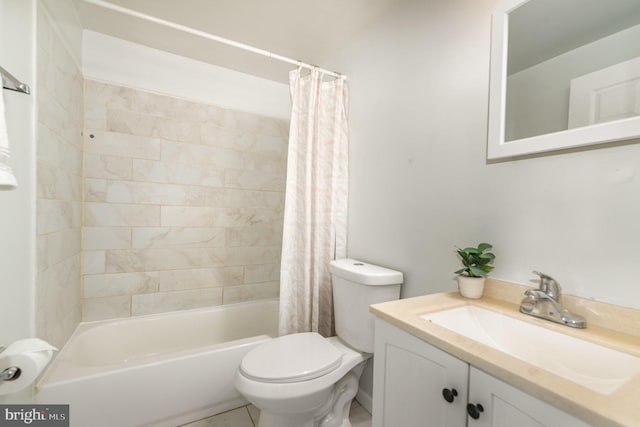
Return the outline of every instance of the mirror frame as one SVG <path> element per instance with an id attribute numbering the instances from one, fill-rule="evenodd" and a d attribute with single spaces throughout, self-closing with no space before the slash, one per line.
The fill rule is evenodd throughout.
<path id="1" fill-rule="evenodd" d="M 525 4 L 532 0 L 504 0 L 495 7 L 492 18 L 491 54 L 489 98 L 489 114 L 487 156 L 489 160 L 515 157 L 613 142 L 640 137 L 640 117 L 634 117 L 561 131 L 510 141 L 505 141 L 505 120 L 508 40 L 509 32 L 509 13 L 520 6 Z"/>

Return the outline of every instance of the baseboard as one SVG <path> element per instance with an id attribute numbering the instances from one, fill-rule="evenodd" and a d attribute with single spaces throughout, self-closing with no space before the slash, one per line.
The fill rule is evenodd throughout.
<path id="1" fill-rule="evenodd" d="M 361 406 L 365 409 L 371 414 L 372 412 L 372 396 L 364 390 L 361 388 L 359 388 L 355 398 Z"/>

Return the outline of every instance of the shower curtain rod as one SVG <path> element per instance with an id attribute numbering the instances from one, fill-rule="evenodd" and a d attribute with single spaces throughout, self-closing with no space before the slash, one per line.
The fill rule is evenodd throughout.
<path id="1" fill-rule="evenodd" d="M 324 74 L 339 78 L 346 79 L 346 76 L 340 73 L 323 69 L 314 65 L 280 55 L 242 43 L 189 27 L 149 15 L 102 0 L 81 0 L 86 3 L 107 9 L 144 20 L 197 36 L 221 43 L 230 46 L 238 48 L 274 59 L 309 69 L 314 69 Z"/>

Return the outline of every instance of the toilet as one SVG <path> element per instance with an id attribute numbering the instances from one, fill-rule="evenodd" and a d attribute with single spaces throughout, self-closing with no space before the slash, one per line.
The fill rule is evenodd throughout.
<path id="1" fill-rule="evenodd" d="M 236 388 L 245 398 L 261 410 L 259 427 L 351 427 L 349 420 L 350 405 L 358 390 L 359 380 L 366 363 L 374 349 L 374 321 L 368 305 L 398 299 L 403 276 L 400 272 L 350 259 L 331 261 L 330 268 L 332 276 L 336 337 L 325 338 L 315 332 L 299 333 L 278 337 L 249 351 L 243 359 L 236 375 Z"/>

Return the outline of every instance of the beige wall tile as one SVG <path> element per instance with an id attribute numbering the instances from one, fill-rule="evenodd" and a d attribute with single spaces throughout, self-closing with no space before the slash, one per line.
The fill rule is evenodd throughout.
<path id="1" fill-rule="evenodd" d="M 164 119 L 158 117 L 145 115 L 130 111 L 117 109 L 108 108 L 107 111 L 107 131 L 112 132 L 116 132 L 122 134 L 133 135 L 145 137 L 153 137 L 158 135 L 158 128 Z"/>
<path id="2" fill-rule="evenodd" d="M 82 90 L 83 84 L 80 72 L 59 37 L 50 24 L 48 16 L 38 7 L 38 54 L 37 71 L 38 94 L 34 99 L 38 108 L 36 142 L 37 172 L 36 231 L 37 276 L 36 281 L 36 308 L 35 331 L 36 335 L 61 348 L 81 319 L 81 277 L 82 203 L 82 125 Z"/>
<path id="3" fill-rule="evenodd" d="M 82 121 L 81 117 L 73 117 L 74 112 L 69 111 L 68 106 L 61 105 L 58 99 L 56 99 L 54 94 L 43 88 L 38 99 L 38 120 L 49 128 L 54 133 L 67 143 L 75 147 L 80 148 L 82 144 L 81 130 L 82 128 Z M 81 82 L 76 83 L 81 85 Z"/>
<path id="4" fill-rule="evenodd" d="M 151 249 L 111 250 L 106 252 L 106 270 L 108 273 L 153 271 L 181 269 L 199 268 L 203 266 L 205 257 L 205 250 L 198 248 L 175 248 L 159 249 L 155 248 Z"/>
<path id="5" fill-rule="evenodd" d="M 252 284 L 228 287 L 224 287 L 223 295 L 223 303 L 228 304 L 258 299 L 279 297 L 279 282 L 265 282 L 267 283 Z"/>
<path id="6" fill-rule="evenodd" d="M 222 302 L 222 287 L 240 288 L 227 294 L 224 300 L 235 301 L 277 295 L 283 214 L 288 122 L 103 83 L 86 81 L 85 102 L 84 253 L 85 317 L 93 319 L 145 314 L 218 304 Z M 41 193 L 60 194 L 67 190 L 43 179 Z M 48 223 L 45 215 L 40 221 L 43 229 L 57 229 L 59 222 Z M 54 177 L 58 171 L 44 167 L 42 177 Z M 56 75 L 44 72 L 42 79 L 56 80 Z M 46 152 L 47 157 L 56 159 L 57 153 Z"/>
<path id="7" fill-rule="evenodd" d="M 133 90 L 125 87 L 117 86 L 91 80 L 85 80 L 85 91 L 86 103 L 90 105 L 99 105 L 106 108 L 119 109 L 129 109 L 131 106 L 133 94 Z"/>
<path id="8" fill-rule="evenodd" d="M 160 272 L 160 291 L 166 291 L 190 289 L 235 285 L 243 283 L 243 267 L 222 267 L 218 268 L 165 271 Z"/>
<path id="9" fill-rule="evenodd" d="M 227 110 L 225 127 L 232 129 L 238 129 L 247 132 L 266 135 L 279 136 L 286 135 L 288 131 L 288 126 L 285 120 L 267 117 L 245 112 L 231 110 Z"/>
<path id="10" fill-rule="evenodd" d="M 209 207 L 183 207 L 163 206 L 161 209 L 161 225 L 167 227 L 186 227 L 190 226 L 197 227 L 224 227 L 225 225 L 218 219 L 220 209 Z"/>
<path id="11" fill-rule="evenodd" d="M 131 297 L 127 295 L 122 296 L 116 296 L 97 298 L 84 298 L 82 306 L 82 317 L 83 321 L 92 321 L 116 318 L 129 317 L 131 314 Z"/>
<path id="12" fill-rule="evenodd" d="M 230 265 L 227 258 L 227 248 L 209 248 L 202 250 L 203 260 L 203 267 L 210 268 L 214 268 L 228 266 Z"/>
<path id="13" fill-rule="evenodd" d="M 85 178 L 84 183 L 84 190 L 85 202 L 106 202 L 107 180 L 103 179 L 99 179 Z"/>
<path id="14" fill-rule="evenodd" d="M 199 144 L 201 143 L 201 132 L 200 128 L 204 123 L 185 118 L 165 118 L 157 121 L 157 124 L 155 129 L 153 135 L 165 140 L 177 141 L 186 143 Z"/>
<path id="15" fill-rule="evenodd" d="M 36 235 L 36 267 L 38 272 L 44 271 L 48 266 L 48 256 L 49 252 L 48 243 L 48 236 L 44 234 L 39 234 L 41 235 Z"/>
<path id="16" fill-rule="evenodd" d="M 84 232 L 83 249 L 89 251 L 111 249 L 125 249 L 131 247 L 131 228 L 127 227 L 85 227 Z"/>
<path id="17" fill-rule="evenodd" d="M 148 293 L 157 292 L 159 288 L 159 280 L 157 272 L 143 272 L 139 273 L 123 273 L 95 275 L 89 275 L 84 277 L 84 298 L 91 298 Z"/>
<path id="18" fill-rule="evenodd" d="M 47 199 L 70 200 L 81 201 L 82 185 L 81 177 L 70 173 L 65 169 L 43 161 L 37 161 L 37 197 Z"/>
<path id="19" fill-rule="evenodd" d="M 285 175 L 287 161 L 287 157 L 275 152 L 246 152 L 242 155 L 245 161 L 245 169 L 253 171 L 259 171 L 265 173 L 270 173 L 276 175 Z"/>
<path id="20" fill-rule="evenodd" d="M 36 148 L 38 161 L 43 162 L 63 168 L 68 173 L 80 177 L 82 174 L 82 151 L 63 139 L 53 132 L 43 122 L 37 122 L 37 139 L 42 143 L 38 143 Z"/>
<path id="21" fill-rule="evenodd" d="M 140 182 L 117 181 L 112 181 L 107 184 L 107 193 L 106 198 L 108 203 L 121 203 L 144 204 L 196 206 L 201 206 L 205 204 L 206 197 L 206 193 L 205 189 L 201 187 L 178 185 Z"/>
<path id="22" fill-rule="evenodd" d="M 283 211 L 284 207 L 284 192 L 264 191 L 260 191 L 240 189 L 216 188 L 211 188 L 207 190 L 207 206 L 231 208 L 268 208 Z"/>
<path id="23" fill-rule="evenodd" d="M 44 339 L 55 346 L 62 347 L 77 325 L 81 317 L 80 306 L 80 254 L 76 253 L 38 273 L 36 284 L 36 326 L 37 336 Z"/>
<path id="24" fill-rule="evenodd" d="M 225 174 L 225 186 L 228 188 L 238 188 L 259 190 L 280 191 L 284 191 L 285 187 L 285 174 L 281 172 L 276 173 L 257 170 L 239 169 L 226 169 Z"/>
<path id="25" fill-rule="evenodd" d="M 282 244 L 282 234 L 283 232 L 282 225 L 278 220 L 278 224 L 257 224 L 244 227 L 231 227 L 227 228 L 226 233 L 227 246 L 274 246 Z"/>
<path id="26" fill-rule="evenodd" d="M 226 248 L 226 260 L 227 265 L 245 265 L 256 264 L 275 263 L 280 261 L 281 249 L 278 245 L 271 247 L 234 247 Z"/>
<path id="27" fill-rule="evenodd" d="M 288 148 L 288 132 L 284 135 L 279 135 L 275 136 L 271 135 L 256 135 L 255 145 L 251 151 L 257 153 L 271 153 L 276 155 L 281 158 L 286 159 Z"/>
<path id="28" fill-rule="evenodd" d="M 106 253 L 104 250 L 98 251 L 93 251 L 83 250 L 83 270 L 82 270 L 85 275 L 90 274 L 98 274 L 106 272 Z"/>
<path id="29" fill-rule="evenodd" d="M 244 267 L 244 279 L 247 284 L 251 283 L 270 282 L 279 281 L 280 277 L 280 263 L 271 263 L 273 264 L 252 265 L 248 265 Z"/>
<path id="30" fill-rule="evenodd" d="M 256 224 L 268 224 L 277 222 L 282 214 L 280 212 L 269 209 L 253 208 L 225 208 L 203 207 L 162 206 L 161 213 L 161 226 L 189 227 L 187 226 L 204 227 L 245 227 Z"/>
<path id="31" fill-rule="evenodd" d="M 106 126 L 108 131 L 123 133 L 147 137 L 156 137 L 165 140 L 194 143 L 194 144 L 201 144 L 201 127 L 205 123 L 190 117 L 166 117 L 144 114 L 136 112 L 112 109 L 107 109 L 106 116 Z"/>
<path id="32" fill-rule="evenodd" d="M 45 52 L 48 58 L 53 50 L 53 45 L 58 41 L 55 38 L 55 33 L 53 33 L 53 29 L 49 20 L 46 14 L 41 8 L 37 8 L 37 47 Z"/>
<path id="33" fill-rule="evenodd" d="M 222 288 L 211 288 L 209 289 L 204 289 L 181 291 L 136 295 L 132 296 L 132 315 L 141 315 L 172 311 L 189 309 L 219 305 L 222 303 Z"/>
<path id="34" fill-rule="evenodd" d="M 214 124 L 208 124 L 201 127 L 201 144 L 240 151 L 244 151 L 250 149 L 255 146 L 257 137 L 254 133 L 227 129 Z"/>
<path id="35" fill-rule="evenodd" d="M 107 108 L 103 105 L 97 105 L 88 103 L 85 105 L 84 116 L 84 125 L 85 129 L 91 129 L 94 131 L 106 131 L 106 114 Z"/>
<path id="36" fill-rule="evenodd" d="M 112 179 L 131 180 L 132 176 L 132 158 L 86 153 L 85 156 L 85 178 L 101 178 Z"/>
<path id="37" fill-rule="evenodd" d="M 91 202 L 85 204 L 85 224 L 88 226 L 156 226 L 160 225 L 160 206 L 140 205 L 97 203 Z"/>
<path id="38" fill-rule="evenodd" d="M 80 232 L 79 228 L 70 228 L 72 229 L 63 230 L 47 234 L 47 262 L 50 267 L 65 260 L 66 259 L 80 254 L 81 246 Z"/>
<path id="39" fill-rule="evenodd" d="M 182 228 L 160 227 L 150 227 L 148 228 L 134 228 L 132 236 L 132 248 L 150 248 L 154 247 L 158 248 L 183 247 L 220 247 L 225 246 L 226 236 L 226 230 L 223 228 Z"/>
<path id="40" fill-rule="evenodd" d="M 159 160 L 161 155 L 161 143 L 158 139 L 122 133 L 100 131 L 90 129 L 86 130 L 87 136 L 85 148 L 86 153 L 98 154 L 141 159 Z"/>
<path id="41" fill-rule="evenodd" d="M 217 170 L 223 170 L 227 168 L 244 168 L 244 159 L 240 152 L 232 150 L 201 145 L 166 141 L 162 143 L 162 153 L 161 157 L 162 161 L 205 166 Z"/>
<path id="42" fill-rule="evenodd" d="M 215 125 L 221 127 L 226 127 L 226 117 L 227 109 L 220 107 L 212 105 L 207 105 L 208 114 L 207 119 L 207 124 Z"/>
<path id="43" fill-rule="evenodd" d="M 79 230 L 81 225 L 82 207 L 80 202 L 76 201 L 72 201 L 51 199 L 43 199 L 39 198 L 36 203 L 36 229 L 37 234 L 46 234 L 61 230 L 74 229 Z"/>
<path id="44" fill-rule="evenodd" d="M 140 181 L 162 183 L 170 183 L 188 185 L 194 185 L 214 187 L 222 187 L 224 184 L 224 171 L 211 169 L 210 167 L 206 166 L 190 164 L 182 164 L 169 161 L 162 162 L 158 161 L 133 159 L 133 181 Z"/>
<path id="45" fill-rule="evenodd" d="M 207 105 L 196 103 L 181 99 L 140 91 L 134 91 L 133 96 L 132 111 L 147 115 L 176 119 L 185 119 L 190 121 L 205 122 L 209 119 L 209 109 Z"/>

